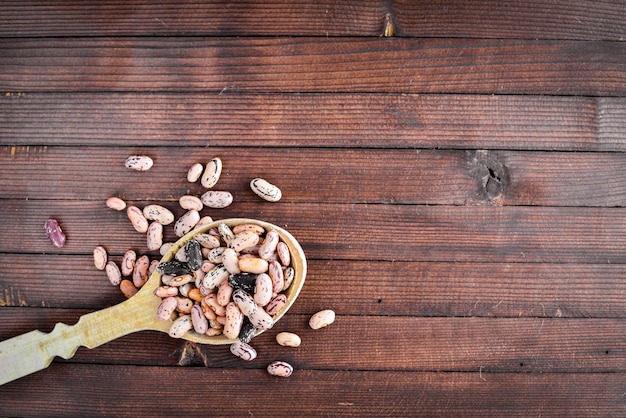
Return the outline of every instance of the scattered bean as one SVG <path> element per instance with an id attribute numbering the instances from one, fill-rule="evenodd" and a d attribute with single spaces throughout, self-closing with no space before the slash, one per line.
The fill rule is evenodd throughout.
<path id="1" fill-rule="evenodd" d="M 276 340 L 278 344 L 282 346 L 295 347 L 299 347 L 301 344 L 301 338 L 297 334 L 288 332 L 282 332 L 276 335 Z"/>
<path id="2" fill-rule="evenodd" d="M 127 215 L 133 226 L 136 231 L 142 233 L 146 233 L 149 225 L 147 220 L 140 209 L 135 206 L 127 206 Z"/>
<path id="3" fill-rule="evenodd" d="M 181 207 L 186 210 L 192 210 L 201 211 L 203 208 L 203 204 L 199 197 L 189 195 L 185 195 L 179 198 L 179 203 Z"/>
<path id="4" fill-rule="evenodd" d="M 128 250 L 124 255 L 122 260 L 121 267 L 121 272 L 123 276 L 130 276 L 133 272 L 136 260 L 136 253 L 132 250 Z"/>
<path id="5" fill-rule="evenodd" d="M 106 266 L 108 260 L 108 256 L 106 250 L 101 246 L 96 246 L 93 251 L 94 264 L 97 269 L 100 270 L 104 270 Z"/>
<path id="6" fill-rule="evenodd" d="M 289 377 L 293 372 L 293 367 L 289 363 L 282 361 L 274 361 L 267 366 L 267 370 L 270 375 L 282 377 Z"/>
<path id="7" fill-rule="evenodd" d="M 153 165 L 153 161 L 150 157 L 143 155 L 134 155 L 136 156 L 131 156 L 126 159 L 125 164 L 126 168 L 132 169 L 138 171 L 146 171 L 150 169 Z"/>
<path id="8" fill-rule="evenodd" d="M 220 191 L 210 190 L 201 195 L 201 200 L 204 205 L 211 208 L 224 208 L 230 205 L 233 201 L 233 197 L 231 193 L 227 191 Z"/>
<path id="9" fill-rule="evenodd" d="M 155 221 L 150 224 L 147 231 L 147 236 L 146 243 L 148 250 L 152 251 L 160 249 L 163 243 L 163 225 L 160 223 Z"/>
<path id="10" fill-rule="evenodd" d="M 323 310 L 316 313 L 310 318 L 309 323 L 310 327 L 315 330 L 325 327 L 333 323 L 335 319 L 335 312 L 329 309 Z"/>
<path id="11" fill-rule="evenodd" d="M 280 200 L 282 196 L 281 190 L 276 186 L 272 184 L 261 178 L 256 178 L 250 181 L 250 187 L 254 193 L 265 200 L 272 202 L 276 202 Z"/>
<path id="12" fill-rule="evenodd" d="M 181 237 L 191 231 L 200 219 L 199 212 L 195 210 L 190 210 L 180 217 L 176 223 L 174 227 L 174 231 L 177 237 Z"/>
<path id="13" fill-rule="evenodd" d="M 150 262 L 147 255 L 144 255 L 137 259 L 133 270 L 133 283 L 135 287 L 139 288 L 143 286 L 147 282 L 148 276 L 147 272 L 149 267 Z"/>
<path id="14" fill-rule="evenodd" d="M 122 279 L 121 271 L 115 262 L 111 261 L 108 261 L 105 266 L 105 270 L 107 277 L 112 285 L 116 286 L 119 285 Z"/>
<path id="15" fill-rule="evenodd" d="M 142 212 L 145 218 L 149 220 L 155 221 L 163 225 L 167 225 L 171 224 L 174 220 L 174 216 L 172 212 L 168 209 L 160 205 L 152 204 L 144 207 Z"/>
<path id="16" fill-rule="evenodd" d="M 54 246 L 60 248 L 64 246 L 66 239 L 66 237 L 58 223 L 58 221 L 54 219 L 48 219 L 45 223 L 45 230 L 48 238 Z"/>
<path id="17" fill-rule="evenodd" d="M 246 361 L 250 361 L 254 360 L 257 356 L 257 352 L 253 347 L 246 343 L 239 341 L 231 344 L 230 349 L 231 353 L 240 358 Z"/>
<path id="18" fill-rule="evenodd" d="M 111 197 L 106 200 L 106 206 L 112 209 L 119 211 L 126 209 L 126 202 L 121 199 L 117 197 Z"/>
<path id="19" fill-rule="evenodd" d="M 132 281 L 128 280 L 129 279 L 124 279 L 119 283 L 120 291 L 128 298 L 129 298 L 133 296 L 137 293 L 138 289 L 133 285 Z"/>
<path id="20" fill-rule="evenodd" d="M 203 165 L 199 163 L 194 163 L 189 169 L 187 175 L 187 181 L 191 183 L 193 183 L 197 181 L 200 177 L 201 176 L 204 169 Z"/>
<path id="21" fill-rule="evenodd" d="M 201 179 L 201 184 L 206 188 L 211 188 L 215 186 L 219 179 L 221 174 L 222 168 L 222 163 L 221 158 L 214 158 L 207 164 Z"/>

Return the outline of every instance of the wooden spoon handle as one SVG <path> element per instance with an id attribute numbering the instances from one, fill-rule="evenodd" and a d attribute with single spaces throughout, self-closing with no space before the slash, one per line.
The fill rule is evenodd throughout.
<path id="1" fill-rule="evenodd" d="M 169 324 L 165 321 L 157 321 L 153 301 L 154 297 L 147 293 L 140 292 L 132 298 L 122 303 L 103 310 L 83 315 L 75 325 L 69 326 L 58 322 L 52 331 L 47 334 L 37 330 L 0 342 L 0 385 L 43 369 L 49 366 L 55 356 L 69 359 L 74 355 L 79 346 L 93 348 L 124 335 L 137 331 L 149 329 L 167 331 Z"/>

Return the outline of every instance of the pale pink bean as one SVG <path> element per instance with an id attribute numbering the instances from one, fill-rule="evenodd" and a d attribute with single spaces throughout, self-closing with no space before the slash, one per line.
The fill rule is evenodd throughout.
<path id="1" fill-rule="evenodd" d="M 126 209 L 126 202 L 121 199 L 117 197 L 111 197 L 106 200 L 106 206 L 109 208 L 119 211 Z"/>
<path id="2" fill-rule="evenodd" d="M 219 285 L 217 293 L 217 300 L 218 304 L 222 306 L 226 306 L 230 302 L 232 295 L 233 291 L 233 287 L 229 284 L 227 280 L 225 280 Z"/>
<path id="3" fill-rule="evenodd" d="M 104 247 L 100 246 L 96 246 L 93 251 L 93 255 L 94 263 L 95 267 L 99 270 L 104 270 L 106 266 L 108 260 L 108 256 L 106 251 Z"/>
<path id="4" fill-rule="evenodd" d="M 293 372 L 293 367 L 289 363 L 282 361 L 274 361 L 267 366 L 267 370 L 270 375 L 282 377 L 289 377 Z"/>
<path id="5" fill-rule="evenodd" d="M 190 195 L 184 195 L 179 198 L 179 203 L 181 207 L 186 210 L 193 210 L 200 211 L 203 209 L 203 205 L 202 201 L 198 197 Z"/>
<path id="6" fill-rule="evenodd" d="M 256 310 L 252 314 L 248 315 L 249 320 L 255 328 L 266 330 L 271 328 L 274 324 L 273 318 L 261 307 L 257 306 Z"/>
<path id="7" fill-rule="evenodd" d="M 270 230 L 266 235 L 265 239 L 259 249 L 259 257 L 263 258 L 263 259 L 267 260 L 273 255 L 276 250 L 279 240 L 279 236 L 277 230 Z"/>
<path id="8" fill-rule="evenodd" d="M 273 284 L 273 293 L 277 293 L 281 292 L 284 286 L 284 276 L 281 264 L 277 261 L 272 261 L 269 265 L 268 272 Z"/>
<path id="9" fill-rule="evenodd" d="M 222 258 L 222 262 L 224 266 L 230 274 L 237 274 L 241 272 L 238 265 L 238 256 L 235 250 L 231 248 L 226 248 L 223 253 Z"/>
<path id="10" fill-rule="evenodd" d="M 123 276 L 130 276 L 133 272 L 137 257 L 135 251 L 129 249 L 124 255 L 122 260 L 121 267 L 121 271 Z"/>
<path id="11" fill-rule="evenodd" d="M 260 306 L 266 306 L 270 301 L 272 297 L 273 293 L 273 284 L 271 279 L 268 274 L 262 273 L 257 276 L 255 286 L 254 297 L 254 301 Z"/>
<path id="12" fill-rule="evenodd" d="M 244 316 L 240 309 L 234 302 L 230 302 L 226 307 L 226 315 L 223 334 L 230 339 L 236 339 L 240 332 L 241 328 L 243 324 Z"/>
<path id="13" fill-rule="evenodd" d="M 201 176 L 204 169 L 203 165 L 199 163 L 196 163 L 192 165 L 188 171 L 187 176 L 187 181 L 191 183 L 193 183 L 197 181 Z"/>
<path id="14" fill-rule="evenodd" d="M 111 261 L 108 261 L 105 267 L 105 270 L 107 277 L 112 285 L 116 286 L 120 284 L 122 279 L 121 271 L 115 262 Z"/>
<path id="15" fill-rule="evenodd" d="M 133 284 L 138 288 L 142 287 L 147 281 L 148 277 L 147 273 L 150 263 L 149 259 L 147 255 L 143 255 L 136 261 L 133 272 Z"/>
<path id="16" fill-rule="evenodd" d="M 189 331 L 193 328 L 190 315 L 183 315 L 174 320 L 169 329 L 169 333 L 170 337 L 175 338 L 181 338 Z"/>
<path id="17" fill-rule="evenodd" d="M 138 232 L 142 233 L 146 233 L 149 225 L 147 220 L 140 209 L 135 206 L 127 206 L 127 215 L 134 229 Z"/>
<path id="18" fill-rule="evenodd" d="M 159 297 L 162 298 L 172 297 L 178 295 L 178 289 L 177 287 L 167 286 L 163 285 L 165 286 L 159 286 L 156 290 L 155 288 L 154 294 Z"/>
<path id="19" fill-rule="evenodd" d="M 273 298 L 268 304 L 266 308 L 266 312 L 271 315 L 275 315 L 285 306 L 287 299 L 286 295 L 284 294 L 279 294 Z"/>
<path id="20" fill-rule="evenodd" d="M 163 243 L 163 225 L 160 223 L 155 221 L 150 224 L 147 232 L 147 236 L 146 243 L 148 250 L 152 251 L 160 249 Z"/>
<path id="21" fill-rule="evenodd" d="M 176 297 L 177 304 L 176 309 L 177 311 L 182 313 L 187 314 L 191 313 L 192 307 L 194 306 L 194 302 L 190 299 L 186 297 Z"/>
<path id="22" fill-rule="evenodd" d="M 240 358 L 246 361 L 250 361 L 254 360 L 257 356 L 257 352 L 253 347 L 246 343 L 238 341 L 230 345 L 230 349 L 231 353 Z"/>
<path id="23" fill-rule="evenodd" d="M 290 265 L 291 261 L 291 258 L 289 249 L 286 243 L 285 243 L 281 241 L 277 245 L 276 250 L 280 261 L 282 265 L 286 267 Z"/>
<path id="24" fill-rule="evenodd" d="M 206 333 L 209 327 L 208 319 L 203 314 L 201 306 L 197 304 L 194 304 L 191 311 L 191 318 L 193 327 L 195 332 L 202 334 Z"/>
<path id="25" fill-rule="evenodd" d="M 211 188 L 215 186 L 219 179 L 222 171 L 222 163 L 221 159 L 216 157 L 211 160 L 207 164 L 201 179 L 201 184 L 206 188 Z"/>
<path id="26" fill-rule="evenodd" d="M 66 239 L 66 237 L 58 223 L 56 219 L 48 219 L 45 223 L 45 230 L 48 238 L 55 247 L 60 248 L 64 246 Z"/>
<path id="27" fill-rule="evenodd" d="M 157 319 L 164 321 L 170 319 L 177 306 L 177 299 L 173 296 L 169 296 L 164 298 L 163 299 L 157 309 Z"/>

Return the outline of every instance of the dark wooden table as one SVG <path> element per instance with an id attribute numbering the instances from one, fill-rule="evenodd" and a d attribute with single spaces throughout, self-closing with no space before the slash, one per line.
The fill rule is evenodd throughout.
<path id="1" fill-rule="evenodd" d="M 144 236 L 133 231 L 125 215 L 105 208 L 105 198 L 118 195 L 132 204 L 162 203 L 179 215 L 178 196 L 203 192 L 184 178 L 191 164 L 220 156 L 225 166 L 218 188 L 233 192 L 235 201 L 229 208 L 202 211 L 213 218 L 254 217 L 286 227 L 299 239 L 310 261 L 305 287 L 289 314 L 271 330 L 253 340 L 259 357 L 249 364 L 231 355 L 226 346 L 200 346 L 153 332 L 136 333 L 91 350 L 81 348 L 71 360 L 56 359 L 49 368 L 0 387 L 0 416 L 469 416 L 626 416 L 626 3 L 622 1 L 435 1 L 169 2 L 165 1 L 43 2 L 3 1 L 0 15 L 0 340 L 38 329 L 48 333 L 58 321 L 73 325 L 81 315 L 122 302 L 125 297 L 92 265 L 92 248 L 103 244 L 117 263 L 128 248 L 156 259 L 159 253 L 147 251 Z M 282 187 L 280 203 L 263 202 L 250 192 L 247 182 L 258 175 Z M 47 239 L 42 225 L 50 217 L 58 219 L 68 237 L 65 247 L 56 250 Z M 337 311 L 337 322 L 317 332 L 307 328 L 310 315 L 324 307 Z M 124 168 L 127 155 L 150 154 L 156 165 L 141 174 Z M 269 376 L 264 368 L 277 358 L 293 363 L 295 372 L 287 380 Z M 279 331 L 296 331 L 304 341 L 298 349 L 279 347 L 273 339 Z"/>

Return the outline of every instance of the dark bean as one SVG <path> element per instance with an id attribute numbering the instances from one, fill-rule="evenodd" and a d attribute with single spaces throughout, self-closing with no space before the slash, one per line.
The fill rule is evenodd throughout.
<path id="1" fill-rule="evenodd" d="M 201 245 L 198 241 L 194 240 L 190 240 L 185 244 L 184 251 L 190 270 L 198 270 L 201 266 L 203 258 L 201 249 Z"/>
<path id="2" fill-rule="evenodd" d="M 257 274 L 247 273 L 241 273 L 239 274 L 231 274 L 228 279 L 229 284 L 235 289 L 241 289 L 253 295 L 256 283 Z"/>
<path id="3" fill-rule="evenodd" d="M 181 262 L 174 260 L 160 263 L 157 267 L 157 270 L 162 274 L 167 275 L 178 276 L 190 273 L 192 270 L 187 262 Z"/>

